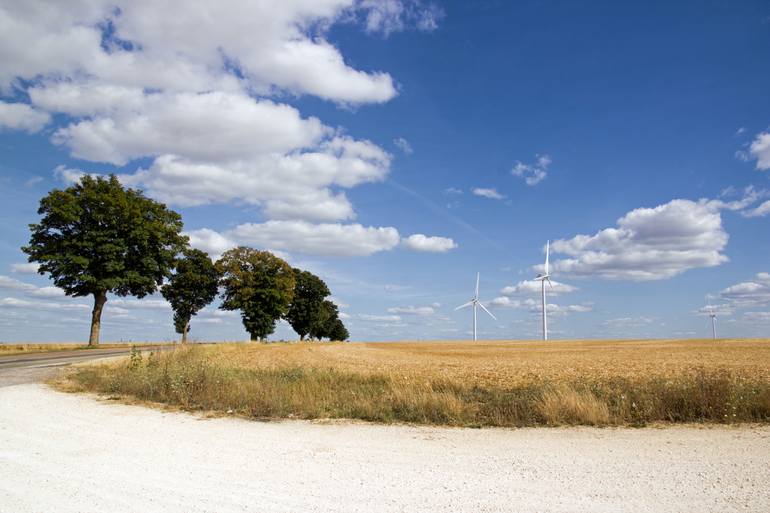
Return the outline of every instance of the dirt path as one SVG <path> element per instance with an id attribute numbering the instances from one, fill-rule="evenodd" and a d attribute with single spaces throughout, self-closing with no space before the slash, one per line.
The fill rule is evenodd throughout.
<path id="1" fill-rule="evenodd" d="M 163 412 L 55 392 L 38 383 L 0 388 L 0 510 L 16 512 L 236 512 L 329 512 L 462 512 L 693 512 L 770 511 L 770 428 L 564 429 L 479 430 L 350 424 L 317 424 L 298 421 L 262 423 L 235 419 L 203 420 L 191 415 Z"/>

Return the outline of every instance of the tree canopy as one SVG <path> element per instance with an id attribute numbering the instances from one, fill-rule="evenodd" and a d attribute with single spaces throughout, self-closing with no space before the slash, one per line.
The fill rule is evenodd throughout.
<path id="1" fill-rule="evenodd" d="M 324 299 L 330 295 L 330 291 L 322 279 L 309 272 L 294 268 L 293 272 L 295 277 L 295 285 L 293 299 L 286 314 L 285 318 L 302 340 L 310 333 L 313 326 L 318 321 L 322 311 Z"/>
<path id="2" fill-rule="evenodd" d="M 56 286 L 62 288 L 66 294 L 77 297 L 94 295 L 94 302 L 89 345 L 98 345 L 101 314 L 108 293 L 124 296 L 131 295 L 141 298 L 156 291 L 172 268 L 175 257 L 187 244 L 187 238 L 181 235 L 183 225 L 180 215 L 168 209 L 162 204 L 145 197 L 141 191 L 123 187 L 114 174 L 106 178 L 84 175 L 79 182 L 63 190 L 54 189 L 41 200 L 38 214 L 42 216 L 40 222 L 30 225 L 31 236 L 29 245 L 21 249 L 29 255 L 29 261 L 39 263 L 39 274 L 48 273 Z"/>
<path id="3" fill-rule="evenodd" d="M 164 298 L 170 303 L 174 313 L 174 323 L 176 332 L 182 334 L 182 343 L 186 343 L 191 317 L 214 300 L 218 292 L 219 273 L 207 253 L 197 249 L 186 249 L 180 257 L 175 261 L 175 272 L 171 276 L 167 284 L 161 286 L 161 292 Z"/>
<path id="4" fill-rule="evenodd" d="M 253 340 L 262 340 L 274 331 L 276 321 L 286 313 L 294 295 L 295 275 L 288 263 L 271 253 L 246 247 L 237 247 L 225 252 L 216 265 L 221 277 L 221 284 L 224 290 L 221 308 L 225 310 L 240 310 L 243 324 Z"/>

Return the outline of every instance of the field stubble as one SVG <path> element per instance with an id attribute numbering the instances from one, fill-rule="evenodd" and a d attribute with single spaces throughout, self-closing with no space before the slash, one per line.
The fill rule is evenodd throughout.
<path id="1" fill-rule="evenodd" d="M 336 344 L 232 344 L 186 348 L 112 364 L 80 368 L 70 377 L 64 388 L 114 394 L 177 406 L 185 409 L 230 412 L 248 417 L 351 418 L 382 422 L 406 422 L 463 426 L 608 425 L 643 425 L 653 422 L 770 422 L 770 340 L 670 340 L 666 341 L 463 342 Z"/>

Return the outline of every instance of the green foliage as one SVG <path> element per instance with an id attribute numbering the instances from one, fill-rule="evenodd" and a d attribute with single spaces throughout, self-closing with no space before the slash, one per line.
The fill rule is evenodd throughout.
<path id="1" fill-rule="evenodd" d="M 40 263 L 39 272 L 49 274 L 57 287 L 63 288 L 66 294 L 78 297 L 101 292 L 111 292 L 120 296 L 131 295 L 141 297 L 153 293 L 169 273 L 176 254 L 187 244 L 187 238 L 180 234 L 183 225 L 180 215 L 168 209 L 162 204 L 145 197 L 141 191 L 123 187 L 113 174 L 108 178 L 85 176 L 76 184 L 64 190 L 55 189 L 41 200 L 38 212 L 42 217 L 39 223 L 29 225 L 32 233 L 29 245 L 21 249 L 29 255 L 29 261 Z"/>
<path id="2" fill-rule="evenodd" d="M 214 264 L 206 253 L 197 249 L 186 249 L 175 264 L 175 272 L 161 289 L 162 296 L 170 303 L 174 313 L 174 321 L 176 332 L 182 334 L 185 342 L 188 327 L 191 317 L 214 300 L 218 292 L 219 275 Z"/>
<path id="3" fill-rule="evenodd" d="M 350 336 L 348 331 L 341 319 L 338 317 L 333 320 L 330 330 L 328 334 L 330 340 L 337 341 L 344 341 L 348 340 Z"/>
<path id="4" fill-rule="evenodd" d="M 251 336 L 252 340 L 263 339 L 274 331 L 276 321 L 286 313 L 293 298 L 295 279 L 293 270 L 285 261 L 268 252 L 245 247 L 237 247 L 225 252 L 216 265 L 217 269 L 221 276 L 221 284 L 224 289 L 221 309 L 226 310 L 240 310 L 243 324 L 246 330 Z"/>
<path id="5" fill-rule="evenodd" d="M 93 294 L 95 303 L 92 317 L 89 345 L 98 345 L 101 313 L 109 292 L 122 296 L 132 295 L 140 298 L 153 293 L 169 273 L 175 257 L 187 244 L 187 238 L 181 235 L 182 223 L 180 215 L 168 209 L 162 204 L 145 197 L 141 191 L 123 187 L 113 174 L 108 178 L 86 176 L 76 184 L 64 190 L 55 189 L 41 200 L 38 214 L 42 216 L 39 223 L 30 225 L 31 236 L 29 245 L 21 249 L 29 255 L 29 261 L 39 263 L 39 274 L 48 273 L 56 286 L 62 288 L 67 295 L 80 297 Z"/>
<path id="6" fill-rule="evenodd" d="M 323 312 L 323 301 L 331 293 L 322 279 L 309 272 L 294 268 L 293 271 L 295 278 L 294 296 L 285 317 L 294 330 L 302 339 L 311 332 L 313 325 L 317 323 Z"/>
<path id="7" fill-rule="evenodd" d="M 336 323 L 342 324 L 339 318 L 338 309 L 334 303 L 328 300 L 323 300 L 316 321 L 311 327 L 310 332 L 311 337 L 319 340 L 325 338 L 332 340 L 345 340 L 334 338 L 335 331 L 340 331 Z"/>

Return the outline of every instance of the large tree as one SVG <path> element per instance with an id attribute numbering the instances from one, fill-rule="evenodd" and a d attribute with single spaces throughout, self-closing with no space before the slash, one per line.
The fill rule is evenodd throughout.
<path id="1" fill-rule="evenodd" d="M 309 334 L 313 325 L 317 322 L 322 312 L 324 299 L 330 295 L 330 291 L 322 279 L 309 272 L 294 268 L 293 270 L 295 278 L 295 285 L 293 299 L 286 314 L 285 318 L 302 340 Z"/>
<path id="2" fill-rule="evenodd" d="M 332 322 L 328 333 L 329 339 L 335 341 L 344 341 L 348 340 L 350 336 L 348 331 L 341 319 L 337 316 Z"/>
<path id="3" fill-rule="evenodd" d="M 293 297 L 295 282 L 293 270 L 285 261 L 271 253 L 246 247 L 237 247 L 225 252 L 216 265 L 221 277 L 220 283 L 224 289 L 221 310 L 240 310 L 243 324 L 253 340 L 263 340 L 274 331 L 276 321 L 285 315 Z"/>
<path id="4" fill-rule="evenodd" d="M 181 216 L 164 205 L 145 197 L 141 191 L 123 187 L 114 174 L 106 178 L 85 175 L 78 183 L 64 190 L 55 189 L 41 200 L 38 214 L 42 216 L 39 223 L 30 225 L 31 236 L 29 245 L 21 249 L 29 255 L 29 261 L 39 263 L 39 274 L 48 273 L 56 285 L 64 290 L 67 295 L 78 297 L 94 295 L 89 346 L 98 346 L 101 315 L 109 293 L 124 296 L 132 295 L 141 298 L 156 291 L 172 268 L 175 257 L 187 244 L 187 238 L 181 235 L 182 225 Z"/>
<path id="5" fill-rule="evenodd" d="M 187 341 L 191 317 L 214 300 L 218 292 L 219 274 L 207 253 L 197 249 L 186 249 L 180 257 L 175 261 L 175 271 L 166 284 L 161 287 L 161 292 L 164 298 L 170 303 L 174 313 L 174 321 L 176 332 L 181 334 L 181 341 L 184 345 Z"/>

